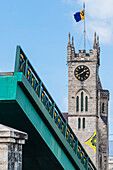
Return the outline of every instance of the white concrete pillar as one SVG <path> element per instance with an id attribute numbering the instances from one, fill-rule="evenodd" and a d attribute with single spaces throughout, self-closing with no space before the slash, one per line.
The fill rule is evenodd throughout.
<path id="1" fill-rule="evenodd" d="M 27 133 L 22 132 L 9 127 L 5 126 L 1 124 L 0 125 L 0 170 L 22 170 L 22 145 L 25 144 L 25 140 L 29 139 L 28 138 L 28 137 Z"/>

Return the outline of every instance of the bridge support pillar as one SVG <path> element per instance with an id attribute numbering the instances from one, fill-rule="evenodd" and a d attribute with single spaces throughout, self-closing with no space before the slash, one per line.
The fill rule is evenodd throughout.
<path id="1" fill-rule="evenodd" d="M 25 140 L 29 139 L 28 138 L 28 137 L 27 133 L 22 132 L 6 126 L 0 124 L 0 169 L 3 170 L 22 170 L 22 148 L 23 146 L 21 145 L 25 144 Z"/>

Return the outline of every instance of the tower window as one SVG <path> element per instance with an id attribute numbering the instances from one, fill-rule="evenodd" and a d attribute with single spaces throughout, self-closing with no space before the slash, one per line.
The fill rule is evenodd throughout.
<path id="1" fill-rule="evenodd" d="M 86 95 L 85 100 L 85 111 L 88 111 L 88 97 Z"/>
<path id="2" fill-rule="evenodd" d="M 81 127 L 81 118 L 78 118 L 78 129 L 82 128 Z"/>
<path id="3" fill-rule="evenodd" d="M 81 92 L 81 111 L 83 111 L 83 92 Z"/>
<path id="4" fill-rule="evenodd" d="M 104 103 L 102 103 L 102 114 L 104 111 Z"/>
<path id="5" fill-rule="evenodd" d="M 85 118 L 83 118 L 83 129 L 85 129 Z"/>
<path id="6" fill-rule="evenodd" d="M 77 95 L 76 100 L 76 110 L 78 113 L 79 109 L 79 97 Z"/>

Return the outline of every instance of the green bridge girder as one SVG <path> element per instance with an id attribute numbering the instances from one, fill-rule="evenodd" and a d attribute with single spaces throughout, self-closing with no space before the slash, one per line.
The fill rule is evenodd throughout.
<path id="1" fill-rule="evenodd" d="M 23 169 L 27 170 L 46 169 L 50 170 L 53 169 L 63 169 L 68 170 L 79 169 L 83 170 L 85 169 L 90 170 L 96 169 L 95 167 L 82 146 L 74 134 L 56 105 L 43 84 L 43 83 L 38 76 L 20 47 L 18 45 L 17 49 L 15 67 L 15 73 L 1 73 L 0 76 L 0 123 L 17 129 L 28 133 L 28 140 L 24 146 L 23 155 Z"/>

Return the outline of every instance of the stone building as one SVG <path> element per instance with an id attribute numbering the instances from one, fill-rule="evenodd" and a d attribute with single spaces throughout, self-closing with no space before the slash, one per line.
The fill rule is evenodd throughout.
<path id="1" fill-rule="evenodd" d="M 69 36 L 67 48 L 67 53 L 68 75 L 68 122 L 76 135 L 85 149 L 89 156 L 97 167 L 97 169 L 106 170 L 108 165 L 108 109 L 109 91 L 102 88 L 102 86 L 99 75 L 100 57 L 99 37 L 98 37 L 95 32 L 94 39 L 93 49 L 88 52 L 87 54 L 85 50 L 79 50 L 79 53 L 76 53 L 75 50 L 73 40 L 73 36 L 72 38 L 72 42 L 70 42 L 70 34 L 69 32 Z"/>

